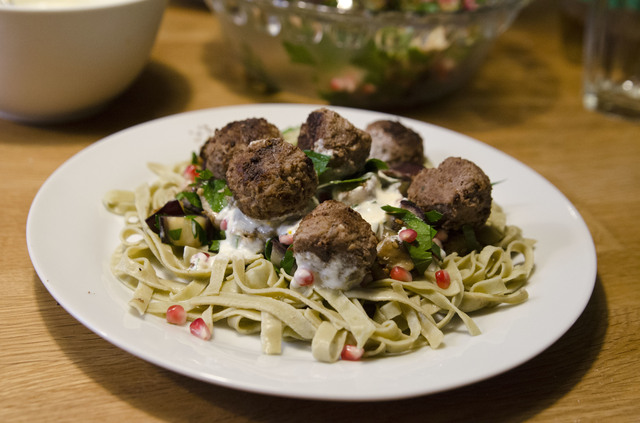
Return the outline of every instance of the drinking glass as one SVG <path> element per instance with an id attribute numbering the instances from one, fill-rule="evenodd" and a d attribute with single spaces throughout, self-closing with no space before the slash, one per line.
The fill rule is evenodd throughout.
<path id="1" fill-rule="evenodd" d="M 587 109 L 634 119 L 640 119 L 640 0 L 592 0 L 585 24 L 583 103 Z"/>

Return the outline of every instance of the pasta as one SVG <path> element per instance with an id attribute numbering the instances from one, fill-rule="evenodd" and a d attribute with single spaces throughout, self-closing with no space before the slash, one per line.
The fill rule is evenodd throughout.
<path id="1" fill-rule="evenodd" d="M 317 361 L 332 362 L 339 360 L 345 345 L 354 345 L 368 357 L 405 353 L 426 346 L 437 349 L 442 343 L 447 329 L 462 321 L 470 335 L 478 335 L 481 331 L 468 313 L 502 304 L 519 304 L 527 299 L 526 284 L 534 268 L 533 253 L 534 241 L 523 237 L 520 229 L 506 224 L 504 212 L 494 203 L 487 227 L 486 237 L 494 241 L 482 249 L 461 256 L 454 253 L 445 256 L 439 265 L 449 273 L 451 282 L 445 289 L 437 284 L 434 269 L 426 270 L 423 279 L 406 282 L 388 278 L 372 281 L 365 286 L 343 291 L 319 287 L 308 289 L 291 287 L 292 276 L 260 254 L 210 254 L 206 248 L 178 247 L 166 244 L 144 222 L 150 215 L 184 188 L 186 182 L 182 172 L 188 162 L 168 166 L 155 164 L 148 165 L 157 177 L 152 183 L 141 185 L 133 191 L 114 190 L 104 196 L 104 205 L 108 210 L 123 217 L 124 225 L 120 234 L 120 243 L 111 258 L 111 272 L 133 293 L 129 305 L 140 314 L 151 314 L 163 317 L 170 305 L 179 304 L 185 308 L 189 320 L 202 318 L 211 331 L 214 326 L 224 325 L 243 334 L 259 334 L 264 354 L 282 354 L 284 341 L 309 343 L 312 355 Z M 207 266 L 194 266 L 193 262 L 204 252 L 211 256 Z"/>

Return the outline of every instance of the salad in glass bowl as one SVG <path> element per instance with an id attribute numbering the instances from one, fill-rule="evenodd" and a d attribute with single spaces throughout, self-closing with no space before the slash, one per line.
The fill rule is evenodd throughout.
<path id="1" fill-rule="evenodd" d="M 224 36 L 244 69 L 244 74 L 250 85 L 265 93 L 274 93 L 282 90 L 320 98 L 331 104 L 374 109 L 386 109 L 418 105 L 441 97 L 463 86 L 480 66 L 496 37 L 507 29 L 513 20 L 529 0 L 321 0 L 309 1 L 265 0 L 205 0 L 220 21 Z"/>

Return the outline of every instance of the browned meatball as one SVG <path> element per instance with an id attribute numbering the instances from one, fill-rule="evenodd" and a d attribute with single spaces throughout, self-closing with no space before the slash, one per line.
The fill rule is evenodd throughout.
<path id="1" fill-rule="evenodd" d="M 280 137 L 281 133 L 277 127 L 266 120 L 262 118 L 251 118 L 232 122 L 220 129 L 216 129 L 213 136 L 209 138 L 201 148 L 200 152 L 200 156 L 203 160 L 203 168 L 211 171 L 215 178 L 220 179 L 224 179 L 228 165 L 232 157 L 239 152 L 245 149 L 250 142 L 255 140 Z"/>
<path id="2" fill-rule="evenodd" d="M 386 162 L 391 168 L 408 163 L 416 165 L 423 165 L 425 158 L 422 137 L 417 133 L 396 120 L 378 120 L 368 125 L 366 131 L 371 135 L 372 141 L 370 157 L 379 159 Z"/>
<path id="3" fill-rule="evenodd" d="M 488 176 L 475 164 L 468 160 L 457 157 L 449 157 L 436 168 L 422 170 L 419 174 L 415 176 L 408 190 L 408 199 L 416 204 L 424 211 L 436 210 L 444 216 L 435 224 L 444 229 L 456 230 L 461 228 L 465 225 L 476 227 L 483 226 L 490 214 L 492 200 L 491 195 L 492 187 Z"/>
<path id="4" fill-rule="evenodd" d="M 291 215 L 303 211 L 309 207 L 309 202 L 314 196 L 318 182 L 312 161 L 298 148 L 286 142 L 280 137 L 254 141 L 231 159 L 226 175 L 227 182 L 239 209 L 246 215 L 255 219 L 270 220 Z"/>
<path id="5" fill-rule="evenodd" d="M 313 274 L 313 283 L 319 285 L 335 289 L 347 289 L 361 282 L 370 271 L 376 257 L 376 251 L 377 239 L 368 222 L 364 220 L 359 213 L 342 203 L 334 200 L 328 200 L 319 205 L 301 221 L 293 237 L 293 249 L 298 267 L 294 281 L 300 272 Z"/>
<path id="6" fill-rule="evenodd" d="M 328 164 L 329 169 L 325 177 L 338 178 L 351 175 L 363 169 L 371 148 L 371 135 L 357 128 L 347 120 L 334 111 L 325 108 L 321 108 L 310 113 L 305 123 L 301 126 L 297 145 L 303 150 L 312 150 L 332 157 Z"/>

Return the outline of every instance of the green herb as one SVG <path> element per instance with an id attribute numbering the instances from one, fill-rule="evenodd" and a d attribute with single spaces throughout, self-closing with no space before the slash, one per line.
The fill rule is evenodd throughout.
<path id="1" fill-rule="evenodd" d="M 425 13 L 434 13 L 439 11 L 440 10 L 440 6 L 436 3 L 432 3 L 420 2 L 416 8 L 416 10 Z"/>
<path id="2" fill-rule="evenodd" d="M 201 245 L 205 245 L 209 239 L 205 230 L 196 219 L 196 216 L 189 215 L 185 217 L 190 220 L 191 224 L 191 228 L 193 236 L 199 241 Z"/>
<path id="3" fill-rule="evenodd" d="M 219 252 L 222 240 L 212 240 L 209 247 L 209 251 L 217 253 Z"/>
<path id="4" fill-rule="evenodd" d="M 320 185 L 318 188 L 339 187 L 343 190 L 351 190 L 363 184 L 369 179 L 374 176 L 374 173 L 367 173 L 359 177 L 347 179 L 339 180 L 333 180 Z"/>
<path id="5" fill-rule="evenodd" d="M 181 228 L 177 228 L 179 229 L 170 230 L 168 234 L 170 238 L 171 239 L 175 241 L 179 240 L 181 236 L 182 229 Z"/>
<path id="6" fill-rule="evenodd" d="M 293 249 L 290 245 L 286 251 L 281 263 L 281 267 L 286 273 L 290 275 L 292 274 L 292 270 L 296 264 L 295 259 L 293 255 Z"/>
<path id="7" fill-rule="evenodd" d="M 209 247 L 209 251 L 217 253 L 219 252 L 221 246 L 221 242 L 226 239 L 226 235 L 225 231 L 218 230 L 214 230 L 212 235 L 211 238 L 212 238 Z"/>
<path id="8" fill-rule="evenodd" d="M 203 170 L 197 173 L 194 183 L 196 184 L 200 183 L 205 182 L 213 178 L 213 175 L 211 171 L 207 169 L 203 169 Z"/>
<path id="9" fill-rule="evenodd" d="M 184 192 L 179 192 L 176 196 L 177 201 L 178 200 L 183 200 L 183 199 L 187 201 L 193 206 L 199 209 L 203 208 L 202 207 L 202 204 L 200 198 L 197 193 L 190 191 L 182 191 Z"/>
<path id="10" fill-rule="evenodd" d="M 376 172 L 382 170 L 387 170 L 389 167 L 386 162 L 383 161 L 379 159 L 373 158 L 366 160 L 365 167 L 365 171 L 370 172 Z"/>
<path id="11" fill-rule="evenodd" d="M 191 164 L 195 165 L 199 164 L 199 157 L 196 152 L 192 152 L 191 163 Z"/>
<path id="12" fill-rule="evenodd" d="M 304 153 L 312 160 L 314 168 L 318 177 L 320 177 L 328 168 L 328 164 L 331 159 L 331 156 L 326 155 L 309 150 L 304 150 Z"/>
<path id="13" fill-rule="evenodd" d="M 317 63 L 315 59 L 309 49 L 303 45 L 297 45 L 287 41 L 283 41 L 283 46 L 287 53 L 292 63 L 298 63 L 308 65 L 316 65 Z"/>
<path id="14" fill-rule="evenodd" d="M 418 272 L 424 273 L 431 262 L 434 254 L 438 257 L 440 256 L 440 250 L 436 244 L 432 241 L 437 232 L 432 226 L 408 210 L 387 205 L 382 207 L 384 211 L 397 217 L 404 222 L 405 226 L 416 231 L 417 237 L 414 242 L 405 244 L 409 253 L 415 265 Z"/>
<path id="15" fill-rule="evenodd" d="M 273 246 L 273 240 L 269 239 L 265 244 L 264 253 L 264 258 L 272 262 L 276 268 L 281 268 L 290 275 L 292 274 L 292 270 L 296 264 L 295 259 L 293 255 L 293 250 L 291 246 L 288 246 L 282 258 L 278 264 L 272 260 Z"/>
<path id="16" fill-rule="evenodd" d="M 471 250 L 480 250 L 481 246 L 476 237 L 474 229 L 469 225 L 463 225 L 462 230 L 467 247 Z"/>
<path id="17" fill-rule="evenodd" d="M 265 259 L 271 261 L 271 256 L 273 247 L 273 243 L 272 239 L 268 239 L 265 244 L 264 251 L 264 255 Z"/>
<path id="18" fill-rule="evenodd" d="M 232 196 L 232 194 L 225 181 L 218 179 L 209 179 L 202 183 L 202 195 L 209 204 L 213 212 L 220 212 L 228 203 L 228 198 Z"/>
<path id="19" fill-rule="evenodd" d="M 434 223 L 438 221 L 442 218 L 442 214 L 439 212 L 435 210 L 432 210 L 427 212 L 426 211 L 425 216 L 426 218 L 429 222 Z"/>

